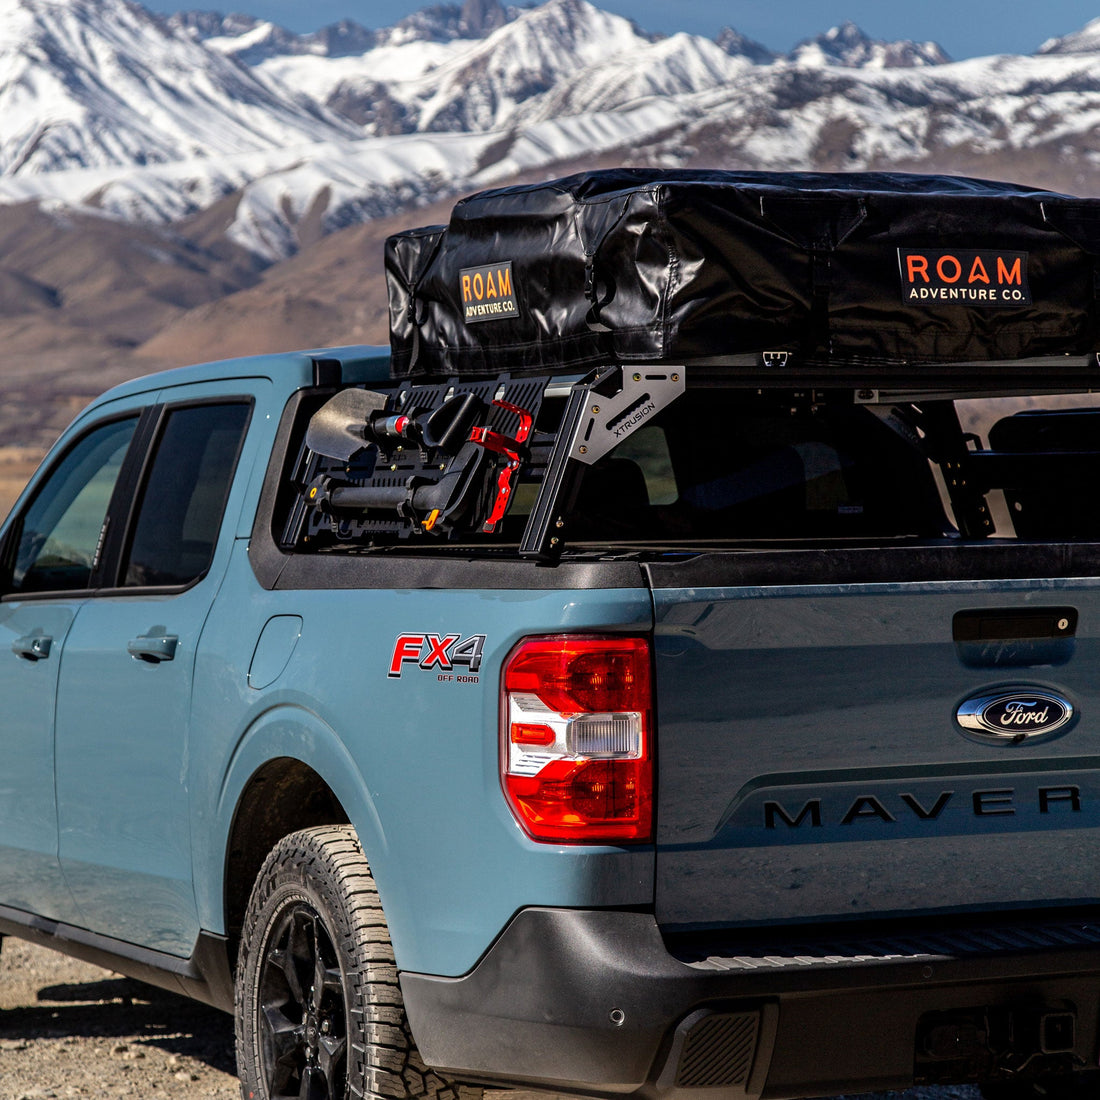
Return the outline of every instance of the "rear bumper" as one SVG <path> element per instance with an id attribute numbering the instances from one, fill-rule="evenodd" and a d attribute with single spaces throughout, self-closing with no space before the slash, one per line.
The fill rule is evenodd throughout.
<path id="1" fill-rule="evenodd" d="M 1096 1067 L 1100 1000 L 1100 922 L 1058 921 L 1015 928 L 870 943 L 828 954 L 774 953 L 758 948 L 707 959 L 671 955 L 651 913 L 530 909 L 519 912 L 474 970 L 458 979 L 406 973 L 401 978 L 408 1016 L 425 1062 L 462 1079 L 610 1096 L 630 1094 L 685 1100 L 748 1097 L 799 1097 L 906 1087 L 915 1083 L 1065 1072 Z"/>

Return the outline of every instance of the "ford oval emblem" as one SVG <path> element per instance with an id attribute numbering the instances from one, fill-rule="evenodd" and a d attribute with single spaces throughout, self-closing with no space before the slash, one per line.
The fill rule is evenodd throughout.
<path id="1" fill-rule="evenodd" d="M 979 695 L 967 700 L 956 711 L 957 721 L 965 732 L 984 741 L 1002 744 L 1018 744 L 1035 741 L 1067 726 L 1075 717 L 1075 708 L 1069 700 L 1050 691 L 1017 689 Z"/>

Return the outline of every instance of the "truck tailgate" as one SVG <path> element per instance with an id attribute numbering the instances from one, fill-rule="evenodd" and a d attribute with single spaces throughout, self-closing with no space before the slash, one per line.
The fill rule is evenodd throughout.
<path id="1" fill-rule="evenodd" d="M 930 914 L 1093 902 L 1100 898 L 1100 863 L 1094 855 L 1100 816 L 1097 650 L 1098 583 L 1090 580 L 1030 581 L 913 581 L 861 584 L 723 584 L 744 572 L 731 566 L 734 555 L 712 555 L 704 565 L 651 567 L 655 606 L 658 733 L 657 914 L 665 929 Z M 966 702 L 992 729 L 966 729 Z"/>

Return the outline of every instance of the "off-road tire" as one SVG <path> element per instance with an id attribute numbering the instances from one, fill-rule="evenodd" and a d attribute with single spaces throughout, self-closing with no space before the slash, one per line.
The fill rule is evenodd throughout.
<path id="1" fill-rule="evenodd" d="M 239 953 L 236 989 L 236 1050 L 243 1100 L 275 1100 L 279 1097 L 305 1095 L 331 1100 L 364 1097 L 398 1100 L 480 1100 L 481 1090 L 449 1083 L 424 1067 L 412 1038 L 403 1005 L 392 947 L 376 887 L 353 827 L 325 826 L 301 830 L 282 839 L 268 856 L 254 886 L 245 917 Z"/>

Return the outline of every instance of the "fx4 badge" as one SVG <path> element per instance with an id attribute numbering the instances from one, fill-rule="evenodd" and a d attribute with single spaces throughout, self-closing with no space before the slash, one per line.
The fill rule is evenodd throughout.
<path id="1" fill-rule="evenodd" d="M 1076 716 L 1074 705 L 1063 697 L 1046 690 L 1032 691 L 1018 689 L 1013 691 L 991 692 L 970 698 L 960 705 L 956 713 L 956 720 L 965 733 L 987 743 L 1006 744 L 1018 744 L 1035 741 L 1067 726 Z"/>
<path id="2" fill-rule="evenodd" d="M 404 634 L 397 637 L 392 653 L 388 674 L 388 678 L 399 678 L 407 666 L 415 666 L 418 670 L 436 671 L 438 680 L 472 683 L 477 683 L 486 635 L 477 633 L 464 639 L 458 634 Z M 460 675 L 456 669 L 463 669 Z"/>

